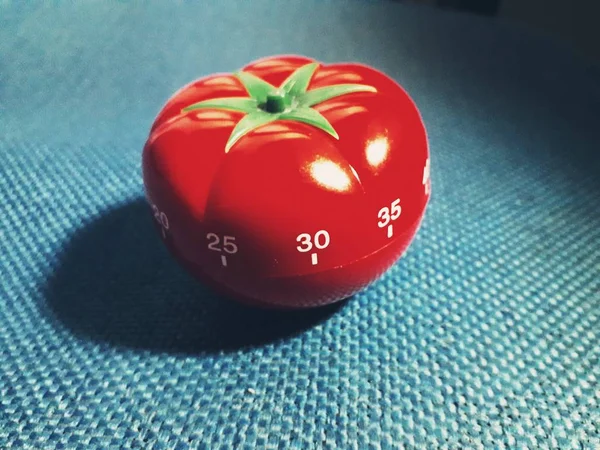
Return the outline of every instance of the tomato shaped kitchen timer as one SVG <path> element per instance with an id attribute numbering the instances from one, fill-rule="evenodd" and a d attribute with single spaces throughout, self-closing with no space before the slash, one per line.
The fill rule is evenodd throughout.
<path id="1" fill-rule="evenodd" d="M 153 124 L 143 152 L 143 174 L 146 193 L 159 234 L 173 256 L 196 277 L 225 294 L 251 305 L 289 309 L 319 306 L 341 300 L 366 287 L 389 269 L 407 249 L 420 225 L 430 195 L 429 154 L 426 132 L 419 111 L 407 93 L 390 77 L 366 65 L 350 63 L 325 64 L 301 56 L 276 56 L 260 59 L 231 74 L 214 74 L 185 85 L 168 100 Z"/>

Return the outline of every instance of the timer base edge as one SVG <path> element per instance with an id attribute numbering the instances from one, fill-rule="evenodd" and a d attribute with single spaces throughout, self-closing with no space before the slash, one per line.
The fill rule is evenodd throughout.
<path id="1" fill-rule="evenodd" d="M 414 236 L 422 223 L 421 218 L 401 236 L 375 252 L 348 264 L 325 271 L 302 275 L 282 277 L 269 277 L 259 280 L 251 276 L 240 279 L 217 281 L 210 277 L 199 264 L 190 261 L 178 254 L 177 250 L 171 246 L 167 246 L 170 254 L 181 264 L 188 274 L 213 291 L 229 300 L 251 307 L 270 310 L 294 311 L 322 307 L 349 299 L 374 284 L 399 261 L 411 243 L 409 236 Z"/>

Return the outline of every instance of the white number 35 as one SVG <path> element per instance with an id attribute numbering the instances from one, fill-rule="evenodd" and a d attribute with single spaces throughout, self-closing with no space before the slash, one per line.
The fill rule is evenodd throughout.
<path id="1" fill-rule="evenodd" d="M 398 198 L 393 201 L 389 207 L 386 206 L 380 209 L 378 213 L 378 218 L 380 219 L 378 222 L 378 227 L 382 228 L 388 225 L 390 221 L 394 221 L 400 217 L 401 213 L 400 199 Z"/>

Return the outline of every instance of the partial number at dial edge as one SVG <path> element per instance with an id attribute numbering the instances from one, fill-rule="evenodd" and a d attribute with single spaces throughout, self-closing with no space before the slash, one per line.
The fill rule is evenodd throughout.
<path id="1" fill-rule="evenodd" d="M 169 221 L 166 214 L 165 213 L 160 211 L 155 203 L 151 205 L 153 211 L 155 220 L 157 221 L 161 228 L 161 230 L 163 238 L 167 237 L 166 236 L 166 233 L 169 229 Z"/>

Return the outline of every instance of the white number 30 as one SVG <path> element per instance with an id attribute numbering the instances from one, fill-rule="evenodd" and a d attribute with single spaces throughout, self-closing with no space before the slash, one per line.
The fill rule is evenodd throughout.
<path id="1" fill-rule="evenodd" d="M 400 217 L 401 213 L 400 199 L 398 198 L 393 201 L 389 207 L 386 206 L 380 209 L 378 213 L 378 218 L 380 219 L 378 222 L 378 227 L 382 228 L 388 225 L 390 221 L 394 221 Z"/>
<path id="2" fill-rule="evenodd" d="M 298 235 L 296 241 L 301 244 L 296 247 L 299 252 L 306 252 L 310 251 L 313 247 L 313 239 L 309 233 L 303 233 Z M 328 232 L 324 230 L 319 230 L 314 236 L 314 246 L 318 249 L 323 249 L 327 247 L 330 243 L 330 237 Z"/>

